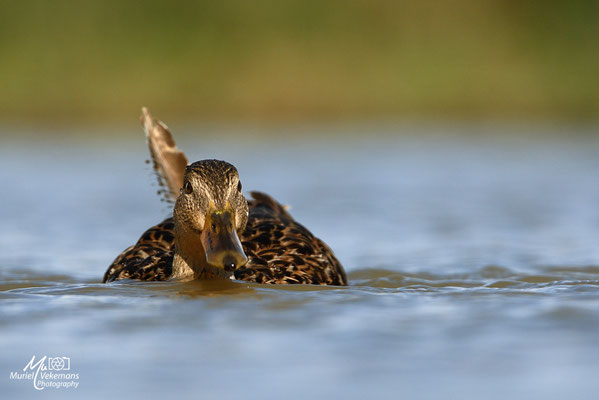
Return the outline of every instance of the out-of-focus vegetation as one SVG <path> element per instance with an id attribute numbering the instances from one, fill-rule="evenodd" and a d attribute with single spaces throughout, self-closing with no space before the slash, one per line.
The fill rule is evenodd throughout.
<path id="1" fill-rule="evenodd" d="M 163 116 L 186 118 L 236 119 L 294 119 L 398 117 L 486 117 L 596 119 L 599 114 L 599 2 L 594 0 L 548 1 L 453 0 L 449 1 L 350 0 L 208 1 L 150 1 L 118 0 L 88 1 L 40 0 L 36 1 L 1 1 L 0 22 L 0 119 L 8 121 L 131 119 L 145 104 Z"/>

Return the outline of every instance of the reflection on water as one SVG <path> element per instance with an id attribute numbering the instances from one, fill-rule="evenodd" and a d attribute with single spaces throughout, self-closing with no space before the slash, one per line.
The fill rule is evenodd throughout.
<path id="1" fill-rule="evenodd" d="M 238 281 L 153 282 L 119 281 L 108 284 L 99 284 L 95 281 L 77 282 L 66 275 L 41 275 L 35 272 L 21 270 L 4 272 L 0 286 L 0 296 L 15 297 L 22 295 L 99 295 L 117 292 L 122 295 L 128 293 L 134 296 L 187 297 L 244 296 L 260 298 L 267 291 L 274 290 L 282 296 L 289 292 L 312 292 L 316 295 L 323 291 L 346 291 L 356 294 L 363 293 L 380 294 L 417 292 L 444 295 L 451 295 L 457 292 L 499 294 L 507 296 L 523 293 L 550 294 L 557 291 L 569 290 L 573 292 L 588 290 L 594 290 L 599 283 L 599 267 L 554 267 L 541 269 L 538 274 L 523 274 L 499 266 L 489 266 L 467 274 L 452 274 L 444 275 L 425 272 L 417 273 L 405 273 L 398 271 L 373 268 L 354 270 L 349 274 L 350 288 L 342 287 L 310 285 L 290 285 L 274 286 Z"/>
<path id="2" fill-rule="evenodd" d="M 251 146 L 247 143 L 218 143 L 211 139 L 179 139 L 191 158 L 218 157 L 236 163 L 247 190 L 262 189 L 292 206 L 292 214 L 329 243 L 347 268 L 351 286 L 344 288 L 312 286 L 273 286 L 234 282 L 147 283 L 133 282 L 99 283 L 103 273 L 116 254 L 169 212 L 156 196 L 141 142 L 121 145 L 12 143 L 0 149 L 0 179 L 3 187 L 0 238 L 0 312 L 3 371 L 21 370 L 33 355 L 67 356 L 81 377 L 78 389 L 45 389 L 45 397 L 103 398 L 114 392 L 147 397 L 232 398 L 260 396 L 369 398 L 402 394 L 407 398 L 591 398 L 597 393 L 599 308 L 599 159 L 595 140 L 451 139 L 414 136 L 342 143 L 319 141 L 310 146 L 300 143 Z M 0 386 L 8 398 L 35 396 L 32 384 L 1 379 Z"/>

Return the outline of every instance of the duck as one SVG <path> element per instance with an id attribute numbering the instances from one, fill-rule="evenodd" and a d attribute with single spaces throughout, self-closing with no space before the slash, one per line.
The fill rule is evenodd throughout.
<path id="1" fill-rule="evenodd" d="M 144 232 L 136 243 L 122 251 L 109 266 L 103 278 L 104 283 L 127 279 L 145 281 L 184 281 L 217 279 L 251 282 L 261 284 L 301 284 L 347 286 L 348 281 L 343 267 L 329 246 L 293 218 L 286 207 L 267 194 L 260 192 L 250 192 L 251 199 L 246 199 L 242 191 L 242 184 L 236 167 L 226 161 L 211 159 L 202 160 L 189 164 L 183 151 L 177 148 L 175 141 L 167 125 L 152 117 L 148 109 L 143 107 L 141 118 L 154 168 L 164 200 L 174 203 L 172 215 Z"/>

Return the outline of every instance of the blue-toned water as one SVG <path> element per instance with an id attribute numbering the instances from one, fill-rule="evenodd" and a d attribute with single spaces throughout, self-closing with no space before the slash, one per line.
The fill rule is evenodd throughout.
<path id="1" fill-rule="evenodd" d="M 23 135 L 5 128 L 0 151 L 0 349 L 0 385 L 2 398 L 105 398 L 113 396 L 139 398 L 317 398 L 595 399 L 599 390 L 599 186 L 599 139 L 565 129 L 523 135 L 525 128 L 476 128 L 428 129 L 406 126 L 398 128 L 356 127 L 321 136 L 318 127 L 303 131 L 285 130 L 281 137 L 265 144 L 264 137 L 204 127 L 201 135 L 181 135 L 177 141 L 191 159 L 223 158 L 238 166 L 245 190 L 261 190 L 292 206 L 291 213 L 331 246 L 348 271 L 351 287 L 271 286 L 240 283 L 224 286 L 201 284 L 120 282 L 108 285 L 99 283 L 105 270 L 116 255 L 169 213 L 168 205 L 159 201 L 140 131 L 125 131 L 121 135 L 83 132 L 94 139 L 55 135 Z M 70 371 L 78 374 L 78 388 L 35 390 L 31 380 L 9 379 L 12 371 L 21 372 L 32 357 L 70 357 Z"/>

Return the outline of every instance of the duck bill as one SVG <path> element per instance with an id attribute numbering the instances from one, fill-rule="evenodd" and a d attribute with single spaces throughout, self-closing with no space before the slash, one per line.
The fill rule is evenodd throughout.
<path id="1" fill-rule="evenodd" d="M 204 228 L 201 235 L 201 241 L 205 251 L 208 264 L 232 273 L 234 270 L 243 266 L 247 263 L 247 258 L 243 251 L 241 243 L 236 230 L 235 218 L 235 214 L 232 209 L 218 210 L 211 209 L 206 215 Z"/>

